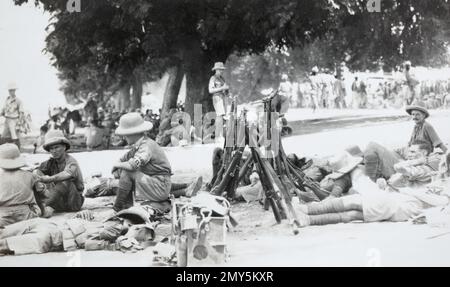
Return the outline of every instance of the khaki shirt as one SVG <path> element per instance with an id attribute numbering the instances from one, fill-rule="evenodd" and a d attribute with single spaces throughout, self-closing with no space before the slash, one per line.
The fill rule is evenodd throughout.
<path id="1" fill-rule="evenodd" d="M 64 171 L 72 175 L 72 179 L 71 179 L 74 183 L 78 191 L 84 191 L 84 183 L 82 173 L 78 163 L 75 158 L 67 154 L 66 155 L 64 160 L 62 163 L 58 163 L 55 159 L 51 158 L 40 165 L 37 169 L 41 171 L 44 175 L 52 176 Z"/>
<path id="2" fill-rule="evenodd" d="M 210 79 L 209 85 L 211 88 L 211 86 L 215 88 L 219 88 L 224 86 L 225 85 L 225 81 L 223 77 L 219 77 L 215 75 L 213 75 Z M 225 90 L 220 92 L 212 93 L 213 96 L 225 96 L 226 94 Z"/>
<path id="3" fill-rule="evenodd" d="M 6 100 L 5 104 L 1 112 L 1 115 L 5 116 L 7 118 L 19 118 L 20 113 L 24 113 L 22 102 L 16 97 L 14 97 L 8 96 Z"/>
<path id="4" fill-rule="evenodd" d="M 144 136 L 137 141 L 125 155 L 121 157 L 120 162 L 128 162 L 134 170 L 138 170 L 145 174 L 152 176 L 153 175 L 171 175 L 171 167 L 169 162 L 163 149 L 154 141 L 146 136 Z"/>
<path id="5" fill-rule="evenodd" d="M 441 144 L 442 142 L 432 125 L 425 121 L 421 124 L 415 125 L 409 143 L 411 146 L 414 141 L 419 140 L 427 142 L 434 148 Z"/>
<path id="6" fill-rule="evenodd" d="M 440 155 L 436 154 L 433 154 L 427 157 L 427 163 L 425 164 L 413 166 L 404 167 L 405 171 L 401 173 L 397 173 L 391 176 L 389 180 L 389 184 L 397 188 L 406 187 L 415 187 L 422 186 L 432 181 L 432 178 L 438 170 L 439 165 L 440 161 Z"/>
<path id="7" fill-rule="evenodd" d="M 19 170 L 5 170 L 0 167 L 0 207 L 7 207 L 21 205 L 33 205 L 37 203 L 34 196 L 34 191 L 35 185 L 37 181 L 37 176 L 33 175 L 31 172 L 18 169 Z"/>

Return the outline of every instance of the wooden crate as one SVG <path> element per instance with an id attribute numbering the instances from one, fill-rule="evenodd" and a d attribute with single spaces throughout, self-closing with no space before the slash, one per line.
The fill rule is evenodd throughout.
<path id="1" fill-rule="evenodd" d="M 208 256 L 202 260 L 195 259 L 193 251 L 197 242 L 198 230 L 194 230 L 184 231 L 187 238 L 187 248 L 185 256 L 186 256 L 187 266 L 209 266 L 224 263 L 226 258 L 226 249 L 227 217 L 211 217 L 209 224 L 209 230 L 206 236 L 205 245 L 208 251 Z M 176 226 L 179 218 L 179 213 L 186 202 L 178 201 L 174 201 L 172 208 L 173 215 L 172 218 L 172 227 L 173 243 L 177 244 L 177 240 L 174 238 L 181 234 Z M 202 219 L 199 215 L 196 221 L 199 225 Z"/>
<path id="2" fill-rule="evenodd" d="M 225 263 L 226 255 L 226 238 L 227 228 L 226 223 L 227 217 L 212 217 L 209 223 L 209 231 L 206 236 L 206 246 L 208 251 L 208 255 L 205 259 L 201 260 L 195 259 L 193 251 L 197 241 L 197 232 L 192 232 L 190 237 L 190 239 L 188 235 L 187 266 L 208 266 Z M 198 222 L 200 223 L 200 218 Z"/>

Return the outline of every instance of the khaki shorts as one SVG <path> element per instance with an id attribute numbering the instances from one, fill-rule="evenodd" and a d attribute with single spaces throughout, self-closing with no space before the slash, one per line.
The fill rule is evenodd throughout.
<path id="1" fill-rule="evenodd" d="M 213 104 L 216 114 L 216 116 L 224 116 L 226 113 L 225 103 L 223 97 L 218 95 L 214 95 L 213 98 Z"/>
<path id="2" fill-rule="evenodd" d="M 17 126 L 18 118 L 6 118 L 4 125 L 4 129 L 2 135 L 2 137 L 6 138 L 10 138 L 9 137 L 14 140 L 16 140 L 18 139 L 18 135 L 16 131 Z"/>
<path id="3" fill-rule="evenodd" d="M 395 192 L 387 192 L 381 190 L 378 192 L 362 195 L 362 200 L 364 221 L 368 222 L 387 221 L 397 222 L 406 221 L 412 217 L 419 214 L 423 208 L 422 203 L 416 198 Z"/>
<path id="4" fill-rule="evenodd" d="M 135 171 L 135 178 L 136 200 L 139 201 L 152 201 L 157 202 L 164 201 L 168 200 L 171 188 L 171 181 L 170 176 L 156 175 L 150 176 L 139 171 Z"/>

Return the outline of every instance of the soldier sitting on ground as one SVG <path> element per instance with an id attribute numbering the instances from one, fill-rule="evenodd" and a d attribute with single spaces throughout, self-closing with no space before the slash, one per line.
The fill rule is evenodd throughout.
<path id="1" fill-rule="evenodd" d="M 391 150 L 375 142 L 370 142 L 367 146 L 364 152 L 364 161 L 366 168 L 366 173 L 374 182 L 379 178 L 388 179 L 395 173 L 394 166 L 397 163 L 405 159 L 407 149 L 413 142 L 420 141 L 425 141 L 431 147 L 433 153 L 435 148 L 441 149 L 444 153 L 447 152 L 447 148 L 438 135 L 433 126 L 425 120 L 431 115 L 423 106 L 411 106 L 406 108 L 406 112 L 411 115 L 415 125 L 407 147 L 395 150 Z"/>
<path id="2" fill-rule="evenodd" d="M 82 194 L 84 187 L 83 177 L 78 162 L 66 152 L 71 146 L 70 141 L 64 137 L 62 131 L 58 130 L 51 130 L 46 135 L 43 147 L 46 151 L 51 153 L 51 158 L 45 162 L 41 163 L 39 167 L 32 172 L 39 177 L 39 181 L 45 183 L 47 188 L 45 192 L 46 198 L 44 202 L 46 209 L 49 213 L 58 212 L 71 212 L 80 210 L 84 202 L 84 198 Z"/>
<path id="3" fill-rule="evenodd" d="M 39 193 L 43 191 L 43 186 L 38 181 L 38 177 L 34 175 L 30 172 L 22 169 L 26 164 L 25 160 L 20 154 L 18 147 L 13 144 L 7 143 L 0 146 L 0 228 L 21 221 L 37 217 L 41 215 L 43 211 L 39 208 L 35 197 L 35 193 Z"/>

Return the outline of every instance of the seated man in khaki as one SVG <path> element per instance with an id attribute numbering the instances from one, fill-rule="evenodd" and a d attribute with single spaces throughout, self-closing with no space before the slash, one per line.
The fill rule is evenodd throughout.
<path id="1" fill-rule="evenodd" d="M 172 128 L 166 131 L 165 130 L 164 136 L 170 135 L 170 137 L 171 141 L 170 146 L 175 147 L 180 145 L 180 141 L 185 140 L 186 142 L 189 138 L 189 135 L 186 129 L 183 124 L 183 119 L 179 118 L 181 119 L 176 119 L 173 121 L 171 123 Z"/>
<path id="2" fill-rule="evenodd" d="M 364 152 L 364 161 L 366 169 L 366 173 L 374 182 L 379 178 L 389 179 L 395 172 L 394 165 L 399 162 L 406 159 L 406 154 L 407 148 L 402 148 L 395 151 L 384 147 L 376 143 L 373 142 L 369 143 Z M 424 107 L 416 105 L 418 106 L 411 106 L 406 108 L 406 112 L 412 116 L 412 120 L 416 123 L 410 139 L 408 143 L 408 147 L 411 146 L 413 142 L 420 141 L 425 141 L 428 145 L 432 147 L 432 153 L 435 148 L 440 148 L 445 153 L 447 152 L 447 148 L 441 140 L 432 125 L 426 121 L 430 114 Z"/>
<path id="3" fill-rule="evenodd" d="M 154 141 L 146 136 L 145 132 L 151 130 L 153 126 L 151 122 L 146 121 L 137 113 L 129 113 L 124 115 L 120 119 L 119 126 L 114 133 L 125 137 L 128 143 L 132 145 L 130 150 L 113 167 L 112 171 L 116 178 L 119 178 L 119 188 L 113 208 L 116 212 L 134 205 L 134 201 L 140 202 L 144 205 L 149 205 L 162 212 L 170 211 L 170 206 L 169 196 L 171 189 L 171 167 L 163 149 Z"/>
<path id="4" fill-rule="evenodd" d="M 42 213 L 38 207 L 35 198 L 34 192 L 38 192 L 39 184 L 36 177 L 31 172 L 20 169 L 26 165 L 25 160 L 21 156 L 18 147 L 14 144 L 6 144 L 0 145 L 0 228 L 17 222 L 37 217 Z"/>
<path id="5" fill-rule="evenodd" d="M 439 167 L 441 156 L 437 154 L 431 154 L 431 145 L 430 147 L 426 141 L 416 141 L 407 149 L 407 160 L 398 163 L 394 165 L 395 174 L 391 176 L 387 182 L 389 186 L 394 188 L 413 187 L 420 187 L 431 182 L 433 175 L 437 174 Z M 377 182 L 380 187 L 384 189 L 384 179 L 378 179 Z"/>
<path id="6" fill-rule="evenodd" d="M 84 202 L 84 198 L 82 194 L 84 189 L 83 177 L 78 162 L 71 156 L 67 152 L 71 145 L 60 130 L 51 130 L 46 134 L 45 141 L 43 148 L 47 151 L 51 153 L 51 158 L 41 164 L 38 168 L 34 170 L 34 173 L 39 176 L 39 181 L 45 183 L 47 187 L 45 194 L 47 198 L 43 201 L 46 206 L 46 212 L 50 214 L 54 212 L 72 212 L 80 210 Z"/>

